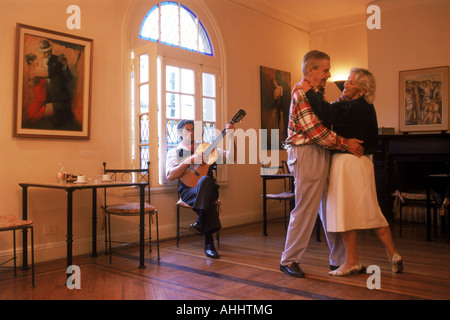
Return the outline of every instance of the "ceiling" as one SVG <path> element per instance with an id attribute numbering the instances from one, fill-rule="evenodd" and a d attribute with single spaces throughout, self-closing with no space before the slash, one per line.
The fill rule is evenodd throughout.
<path id="1" fill-rule="evenodd" d="M 369 15 L 366 11 L 368 6 L 374 4 L 379 6 L 381 11 L 390 9 L 410 6 L 437 0 L 228 0 L 233 3 L 277 20 L 282 21 L 305 30 L 310 30 L 311 25 L 322 25 L 318 22 L 323 22 L 340 18 L 344 18 L 343 21 L 348 21 L 343 17 L 348 17 L 351 19 L 364 19 Z"/>
<path id="2" fill-rule="evenodd" d="M 342 0 L 338 1 L 334 0 L 249 0 L 228 0 L 235 4 L 258 13 L 303 29 L 308 30 L 311 24 L 320 21 L 330 20 L 345 16 L 365 15 L 367 4 L 374 0 Z M 392 1 L 403 1 L 401 0 L 389 0 Z"/>
<path id="3" fill-rule="evenodd" d="M 333 19 L 344 16 L 359 14 L 365 14 L 367 4 L 374 0 L 343 0 L 339 1 L 333 0 L 275 0 L 277 1 L 269 0 L 259 0 L 259 2 L 264 2 L 269 7 L 271 6 L 285 14 L 307 22 L 315 22 L 325 20 Z"/>

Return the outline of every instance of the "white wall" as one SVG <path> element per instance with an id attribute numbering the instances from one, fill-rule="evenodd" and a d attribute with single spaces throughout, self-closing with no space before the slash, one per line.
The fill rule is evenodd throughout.
<path id="1" fill-rule="evenodd" d="M 375 75 L 377 79 L 377 97 L 375 104 L 377 111 L 379 126 L 392 127 L 398 131 L 399 125 L 399 72 L 409 70 L 434 67 L 450 66 L 450 44 L 448 37 L 450 30 L 450 2 L 446 0 L 438 0 L 416 5 L 398 7 L 387 1 L 379 1 L 382 14 L 382 21 L 381 30 L 368 30 L 368 52 L 369 68 Z"/>
<path id="2" fill-rule="evenodd" d="M 368 68 L 367 38 L 365 14 L 362 15 L 354 15 L 342 18 L 312 23 L 310 27 L 310 47 L 327 53 L 331 59 L 331 77 L 328 81 L 326 89 L 326 96 L 329 101 L 333 101 L 342 94 L 337 88 L 333 82 L 337 80 L 346 80 L 352 67 L 361 67 Z"/>
<path id="3" fill-rule="evenodd" d="M 447 36 L 450 32 L 450 1 L 440 0 L 423 1 L 419 0 L 409 1 L 400 0 L 396 1 L 379 0 L 370 2 L 379 6 L 381 10 L 381 29 L 369 30 L 366 25 L 367 14 L 344 17 L 337 19 L 312 23 L 310 27 L 310 39 L 311 49 L 318 49 L 329 53 L 331 57 L 331 67 L 332 78 L 338 74 L 343 74 L 354 66 L 366 67 L 375 74 L 377 82 L 377 91 L 375 104 L 379 127 L 394 127 L 398 133 L 399 123 L 399 71 L 450 65 L 450 43 Z M 327 97 L 332 101 L 336 96 L 335 87 L 329 83 L 327 87 Z"/>
<path id="4" fill-rule="evenodd" d="M 100 0 L 92 1 L 82 0 L 77 2 L 81 9 L 81 30 L 67 30 L 66 21 L 69 16 L 66 12 L 68 2 L 44 0 L 37 3 L 31 0 L 10 1 L 1 0 L 0 25 L 2 32 L 2 40 L 0 45 L 1 67 L 3 75 L 0 80 L 0 104 L 4 110 L 0 122 L 0 144 L 3 150 L 0 157 L 0 168 L 3 179 L 0 189 L 1 214 L 8 214 L 21 217 L 21 191 L 18 182 L 33 181 L 55 181 L 59 162 L 64 162 L 68 171 L 75 173 L 83 173 L 90 177 L 102 173 L 102 161 L 108 161 L 119 166 L 123 161 L 122 135 L 121 131 L 123 106 L 117 101 L 122 101 L 122 39 L 121 35 L 124 16 L 129 2 L 119 0 Z M 88 38 L 94 39 L 94 56 L 92 86 L 91 127 L 91 140 L 75 140 L 17 138 L 13 137 L 14 85 L 16 45 L 16 23 L 20 23 Z M 60 255 L 64 255 L 65 231 L 65 195 L 63 190 L 29 190 L 29 217 L 34 220 L 38 261 Z M 83 252 L 90 246 L 84 240 L 89 238 L 90 234 L 88 226 L 90 218 L 90 193 L 76 192 L 75 197 L 76 205 L 74 209 L 75 223 L 75 253 Z M 11 248 L 9 236 L 1 234 L 0 251 Z M 56 225 L 56 234 L 44 236 L 44 226 Z"/>

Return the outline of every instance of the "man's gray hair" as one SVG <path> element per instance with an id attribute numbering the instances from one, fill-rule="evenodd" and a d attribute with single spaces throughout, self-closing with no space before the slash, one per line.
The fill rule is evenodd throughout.
<path id="1" fill-rule="evenodd" d="M 330 59 L 329 55 L 323 52 L 316 50 L 311 50 L 304 55 L 302 67 L 302 71 L 304 76 L 308 76 L 308 69 L 311 65 L 314 69 L 318 69 L 320 66 L 319 60 L 330 60 Z"/>

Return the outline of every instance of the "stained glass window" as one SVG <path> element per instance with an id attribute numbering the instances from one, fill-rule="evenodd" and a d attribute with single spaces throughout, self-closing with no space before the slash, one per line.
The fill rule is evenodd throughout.
<path id="1" fill-rule="evenodd" d="M 167 120 L 166 129 L 166 141 L 167 151 L 175 147 L 179 144 L 181 140 L 177 130 L 177 128 L 179 121 L 177 120 Z"/>
<path id="2" fill-rule="evenodd" d="M 150 159 L 150 128 L 155 125 L 151 122 L 150 113 L 150 106 L 152 103 L 151 90 L 155 85 L 154 81 L 150 81 L 150 64 L 149 66 L 150 57 L 147 51 L 136 54 L 135 66 L 134 66 L 131 74 L 132 84 L 132 98 L 131 105 L 132 119 L 131 123 L 132 135 L 132 159 L 139 157 L 139 162 L 140 168 L 147 168 L 147 163 Z M 137 103 L 135 103 L 134 94 L 137 93 Z M 131 56 L 134 61 L 135 55 L 134 50 Z"/>
<path id="3" fill-rule="evenodd" d="M 215 127 L 215 123 L 205 122 L 203 124 L 203 142 L 210 143 L 212 143 L 214 140 L 216 136 Z"/>
<path id="4" fill-rule="evenodd" d="M 140 149 L 140 168 L 145 169 L 147 169 L 148 165 L 148 162 L 150 158 L 149 151 L 149 147 L 148 145 L 146 146 L 141 146 Z"/>
<path id="5" fill-rule="evenodd" d="M 214 56 L 210 39 L 203 24 L 193 12 L 185 6 L 176 2 L 164 1 L 150 9 L 142 23 L 139 35 L 140 38 L 168 45 L 173 46 L 211 56 Z"/>

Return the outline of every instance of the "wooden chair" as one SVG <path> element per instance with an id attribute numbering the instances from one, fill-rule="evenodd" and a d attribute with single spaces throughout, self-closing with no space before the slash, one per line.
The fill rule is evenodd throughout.
<path id="1" fill-rule="evenodd" d="M 285 177 L 287 178 L 282 178 L 283 182 L 283 190 L 279 193 L 270 193 L 266 194 L 266 201 L 271 200 L 284 201 L 284 222 L 285 230 L 287 227 L 287 204 L 288 202 L 291 206 L 291 202 L 295 201 L 295 193 L 291 184 L 290 177 Z M 275 174 L 289 174 L 290 172 L 288 167 L 286 161 L 282 161 L 281 165 L 277 167 L 271 167 L 265 166 L 262 162 L 262 168 L 263 172 L 271 173 Z"/>
<path id="2" fill-rule="evenodd" d="M 144 181 L 148 183 L 147 190 L 147 200 L 145 204 L 145 214 L 149 214 L 149 233 L 148 244 L 150 247 L 149 251 L 151 252 L 151 246 L 156 244 L 157 250 L 157 260 L 160 261 L 159 238 L 158 211 L 155 207 L 150 204 L 150 162 L 147 163 L 147 169 L 110 169 L 106 168 L 106 162 L 103 162 L 104 174 L 110 175 L 113 181 Z M 110 260 L 110 264 L 112 259 L 112 242 L 122 244 L 115 247 L 118 247 L 131 244 L 138 242 L 138 241 L 131 242 L 113 241 L 111 235 L 111 216 L 118 216 L 127 217 L 140 215 L 140 204 L 139 202 L 108 205 L 107 202 L 106 188 L 104 191 L 104 204 L 102 208 L 105 214 L 105 242 L 106 252 L 109 252 Z M 152 235 L 151 228 L 153 215 L 156 217 L 156 243 L 152 243 Z"/>
<path id="3" fill-rule="evenodd" d="M 287 229 L 287 221 L 288 223 L 287 214 L 287 201 L 290 205 L 290 209 L 292 209 L 295 201 L 295 193 L 294 186 L 291 186 L 290 181 L 291 178 L 283 178 L 283 191 L 279 193 L 266 194 L 266 200 L 273 200 L 284 201 L 284 221 L 285 229 Z M 291 173 L 288 166 L 286 161 L 282 160 L 280 166 L 276 167 L 266 167 L 262 164 L 263 171 L 272 172 L 275 174 L 289 174 Z M 320 232 L 321 224 L 320 216 L 318 215 L 315 225 L 316 233 L 316 242 L 321 242 Z"/>
<path id="4" fill-rule="evenodd" d="M 450 243 L 450 199 L 448 196 L 444 198 L 441 209 L 441 214 L 443 217 L 443 224 L 442 228 L 445 232 L 447 235 L 447 243 Z M 449 179 L 450 181 L 450 176 Z"/>
<path id="5" fill-rule="evenodd" d="M 446 178 L 447 184 L 446 189 L 443 195 L 443 199 L 441 205 L 440 211 L 440 215 L 442 218 L 442 230 L 447 236 L 447 243 L 450 243 L 450 162 L 446 162 Z"/>
<path id="6" fill-rule="evenodd" d="M 402 226 L 404 222 L 403 217 L 403 207 L 409 206 L 427 208 L 427 198 L 426 191 L 410 190 L 404 186 L 402 179 L 402 170 L 401 166 L 398 161 L 394 161 L 394 174 L 397 182 L 393 184 L 397 186 L 392 194 L 394 198 L 394 210 L 398 210 L 399 216 L 398 222 L 399 224 L 399 232 L 400 238 L 402 235 Z M 431 205 L 433 209 L 433 219 L 435 230 L 436 235 L 437 233 L 437 214 L 438 202 L 433 194 L 431 196 Z M 431 221 L 427 221 L 426 223 L 431 225 Z"/>
<path id="7" fill-rule="evenodd" d="M 13 257 L 10 259 L 1 263 L 0 266 L 3 268 L 14 268 L 14 277 L 17 277 L 17 270 L 16 272 L 17 266 L 16 261 L 17 257 L 16 250 L 16 241 L 15 230 L 24 230 L 31 229 L 31 258 L 32 280 L 32 288 L 36 287 L 35 286 L 34 269 L 34 241 L 33 222 L 30 220 L 20 220 L 14 217 L 10 216 L 0 216 L 0 232 L 7 231 L 13 231 Z M 6 266 L 2 266 L 11 261 L 15 262 L 13 267 Z"/>
<path id="8" fill-rule="evenodd" d="M 294 190 L 292 190 L 290 178 L 286 177 L 287 178 L 280 178 L 280 180 L 283 180 L 283 191 L 276 193 L 266 193 L 266 200 L 276 200 L 280 202 L 284 200 L 284 228 L 287 229 L 287 204 L 289 201 L 290 207 L 295 199 L 295 195 Z M 272 175 L 285 174 L 290 173 L 286 163 L 286 161 L 281 161 L 281 165 L 277 167 L 273 167 L 265 166 L 264 163 L 261 163 L 261 169 L 263 173 Z M 267 223 L 264 220 L 263 223 Z M 261 195 L 262 197 L 265 195 Z"/>
<path id="9" fill-rule="evenodd" d="M 181 224 L 181 215 L 180 217 L 181 208 L 188 209 L 192 211 L 192 207 L 185 203 L 181 198 L 179 194 L 178 195 L 178 200 L 176 204 L 177 210 L 177 214 L 176 235 L 176 243 L 178 248 L 180 240 L 181 234 L 181 230 L 184 229 L 190 229 L 187 227 L 182 227 Z M 217 167 L 216 165 L 212 165 L 210 169 L 211 169 L 212 175 L 215 181 L 217 172 Z M 221 206 L 221 202 L 219 198 L 216 202 L 217 213 L 218 212 L 219 214 Z M 216 234 L 217 243 L 220 248 L 220 231 L 217 231 Z"/>

